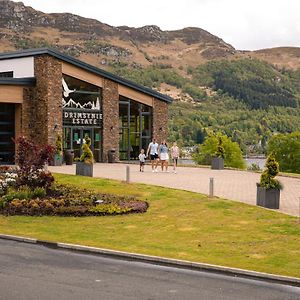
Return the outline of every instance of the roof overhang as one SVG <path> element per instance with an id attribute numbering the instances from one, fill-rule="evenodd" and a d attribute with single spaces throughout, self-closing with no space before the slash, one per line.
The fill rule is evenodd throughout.
<path id="1" fill-rule="evenodd" d="M 64 54 L 56 50 L 49 48 L 39 48 L 37 49 L 30 49 L 19 51 L 4 53 L 0 54 L 0 60 L 17 58 L 33 56 L 44 55 L 46 54 L 54 57 L 60 60 L 64 61 L 91 72 L 125 86 L 129 87 L 146 94 L 168 103 L 172 103 L 173 99 L 166 95 L 160 93 L 147 87 L 138 84 L 106 71 L 98 68 L 79 60 L 72 57 Z"/>
<path id="2" fill-rule="evenodd" d="M 0 86 L 3 85 L 10 85 L 27 86 L 34 86 L 36 83 L 36 79 L 34 77 L 20 78 L 13 78 L 7 77 L 1 78 L 0 76 Z"/>

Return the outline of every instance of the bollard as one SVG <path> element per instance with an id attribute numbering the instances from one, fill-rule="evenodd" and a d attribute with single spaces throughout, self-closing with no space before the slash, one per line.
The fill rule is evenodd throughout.
<path id="1" fill-rule="evenodd" d="M 300 225 L 300 196 L 299 198 L 299 218 L 298 221 Z"/>
<path id="2" fill-rule="evenodd" d="M 210 198 L 214 197 L 214 178 L 210 178 L 209 185 L 209 196 Z"/>
<path id="3" fill-rule="evenodd" d="M 126 166 L 126 183 L 129 183 L 130 181 L 130 167 L 128 166 Z"/>

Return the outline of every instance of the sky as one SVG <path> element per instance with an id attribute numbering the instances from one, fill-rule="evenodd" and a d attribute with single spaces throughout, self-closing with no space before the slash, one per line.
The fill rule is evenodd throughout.
<path id="1" fill-rule="evenodd" d="M 217 36 L 237 49 L 242 50 L 253 50 L 283 46 L 293 46 L 300 47 L 300 0 L 153 0 L 149 1 L 141 0 L 52 0 L 22 0 L 24 4 L 38 10 L 49 13 L 58 12 L 67 12 L 94 19 L 113 26 L 120 26 L 141 27 L 147 25 L 157 25 L 163 30 L 175 30 L 187 27 L 199 27 Z"/>

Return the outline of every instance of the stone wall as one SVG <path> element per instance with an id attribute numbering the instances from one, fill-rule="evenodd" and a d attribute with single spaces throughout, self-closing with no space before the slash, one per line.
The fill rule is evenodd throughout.
<path id="1" fill-rule="evenodd" d="M 167 141 L 168 135 L 168 105 L 167 103 L 157 99 L 154 99 L 153 104 L 153 137 L 155 137 L 158 143 L 162 142 L 162 140 L 166 139 Z"/>
<path id="2" fill-rule="evenodd" d="M 36 80 L 36 86 L 31 88 L 24 88 L 24 101 L 22 107 L 22 133 L 36 142 L 43 144 L 49 144 L 54 145 L 58 134 L 62 134 L 62 85 L 61 81 L 62 77 L 62 63 L 57 59 L 48 55 L 43 55 L 34 57 L 34 69 Z"/>
<path id="3" fill-rule="evenodd" d="M 112 81 L 107 79 L 103 79 L 102 101 L 103 121 L 103 162 L 108 162 L 108 152 L 111 148 L 116 150 L 116 160 L 119 160 L 119 103 L 118 84 Z"/>

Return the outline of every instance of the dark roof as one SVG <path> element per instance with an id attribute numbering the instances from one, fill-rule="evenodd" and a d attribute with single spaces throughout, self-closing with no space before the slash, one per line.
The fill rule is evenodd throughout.
<path id="1" fill-rule="evenodd" d="M 170 97 L 162 94 L 156 91 L 138 84 L 106 71 L 98 68 L 79 60 L 72 57 L 64 54 L 56 50 L 49 48 L 39 48 L 37 49 L 31 49 L 19 51 L 3 53 L 0 54 L 0 60 L 26 57 L 47 54 L 69 63 L 86 70 L 123 85 L 134 89 L 154 97 L 165 102 L 170 103 L 174 100 Z"/>
<path id="2" fill-rule="evenodd" d="M 0 85 L 17 85 L 28 86 L 35 85 L 36 81 L 36 79 L 34 77 L 18 78 L 3 77 L 2 79 L 0 76 Z"/>

